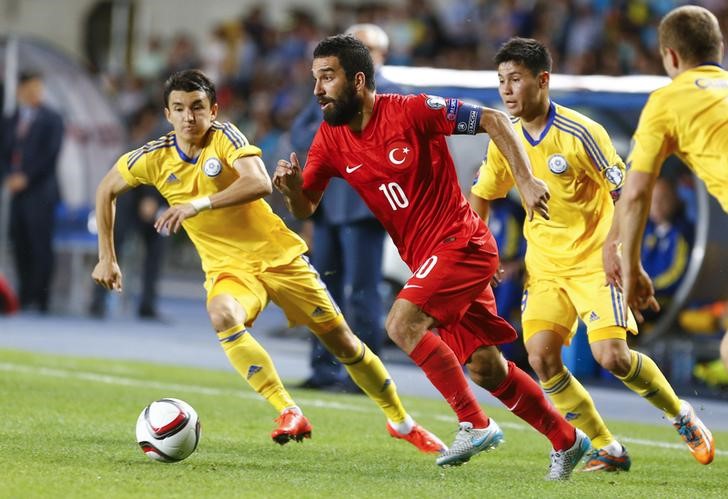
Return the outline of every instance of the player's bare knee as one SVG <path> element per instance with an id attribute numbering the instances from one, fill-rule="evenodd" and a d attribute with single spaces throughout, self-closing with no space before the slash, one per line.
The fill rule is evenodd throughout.
<path id="1" fill-rule="evenodd" d="M 611 348 L 602 350 L 597 353 L 595 351 L 595 358 L 600 366 L 617 376 L 623 377 L 628 374 L 631 366 L 631 353 L 626 349 Z"/>
<path id="2" fill-rule="evenodd" d="M 393 306 L 390 310 L 385 320 L 385 329 L 390 339 L 399 345 L 406 335 L 406 320 L 403 314 L 399 311 L 397 307 Z"/>
<path id="3" fill-rule="evenodd" d="M 406 323 L 399 318 L 395 317 L 390 312 L 385 322 L 385 329 L 390 339 L 396 344 L 401 347 L 401 344 L 406 341 L 408 333 L 408 328 Z"/>
<path id="4" fill-rule="evenodd" d="M 344 323 L 325 333 L 315 333 L 324 346 L 338 359 L 349 359 L 360 352 L 360 339 L 354 334 L 346 323 Z"/>
<path id="5" fill-rule="evenodd" d="M 244 321 L 244 313 L 238 303 L 231 299 L 225 299 L 218 297 L 214 297 L 207 305 L 208 314 L 213 327 L 217 331 L 224 331 L 239 324 Z"/>
<path id="6" fill-rule="evenodd" d="M 410 353 L 416 346 L 422 338 L 425 333 L 433 324 L 434 320 L 415 305 L 405 300 L 397 299 L 393 305 L 385 321 L 385 329 L 390 339 L 406 353 Z"/>
<path id="7" fill-rule="evenodd" d="M 563 371 L 563 362 L 560 355 L 552 355 L 542 352 L 529 352 L 528 357 L 529 364 L 537 375 L 541 381 L 547 381 Z"/>
<path id="8" fill-rule="evenodd" d="M 502 384 L 508 373 L 508 367 L 506 362 L 496 347 L 482 347 L 475 352 L 468 363 L 467 366 L 471 379 L 478 385 L 490 391 L 495 389 Z"/>

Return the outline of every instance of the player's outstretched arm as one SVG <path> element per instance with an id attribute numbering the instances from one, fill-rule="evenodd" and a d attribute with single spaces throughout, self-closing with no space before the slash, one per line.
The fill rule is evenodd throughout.
<path id="1" fill-rule="evenodd" d="M 115 213 L 115 203 L 118 195 L 130 189 L 130 187 L 115 167 L 108 172 L 99 185 L 96 192 L 96 219 L 98 238 L 99 260 L 92 273 L 92 277 L 96 283 L 107 289 L 122 291 L 122 275 L 116 257 L 113 237 Z"/>
<path id="2" fill-rule="evenodd" d="M 287 206 L 290 212 L 298 219 L 305 219 L 312 215 L 315 211 L 321 199 L 323 192 L 315 191 L 303 190 L 303 180 L 302 169 L 295 152 L 290 155 L 290 162 L 282 159 L 278 161 L 277 165 L 273 178 L 273 184 L 283 195 Z"/>
<path id="3" fill-rule="evenodd" d="M 643 320 L 639 310 L 649 308 L 655 311 L 659 311 L 659 305 L 654 296 L 654 287 L 649 277 L 640 264 L 641 243 L 651 203 L 652 189 L 656 179 L 652 174 L 631 170 L 627 174 L 617 210 L 619 235 L 622 246 L 622 274 L 624 301 L 626 305 L 632 309 L 639 321 Z"/>
<path id="4" fill-rule="evenodd" d="M 480 129 L 488 134 L 509 163 L 515 182 L 523 201 L 529 221 L 533 219 L 534 213 L 539 213 L 544 219 L 549 219 L 548 208 L 549 192 L 545 182 L 533 176 L 528 157 L 523 144 L 518 138 L 508 117 L 505 113 L 491 108 L 484 108 L 481 114 Z"/>

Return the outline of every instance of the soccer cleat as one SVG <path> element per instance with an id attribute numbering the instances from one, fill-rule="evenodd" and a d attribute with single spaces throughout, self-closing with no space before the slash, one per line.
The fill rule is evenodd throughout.
<path id="1" fill-rule="evenodd" d="M 585 433 L 576 428 L 576 437 L 575 442 L 570 449 L 559 451 L 552 450 L 550 456 L 551 461 L 548 472 L 545 478 L 548 480 L 568 480 L 577 465 L 587 453 L 591 447 L 591 442 Z"/>
<path id="2" fill-rule="evenodd" d="M 685 401 L 681 401 L 682 408 L 687 408 L 687 414 L 682 416 L 678 415 L 673 421 L 673 425 L 677 430 L 684 442 L 686 443 L 694 458 L 699 462 L 706 465 L 711 463 L 714 459 L 715 451 L 714 439 L 711 432 L 697 416 L 691 405 Z"/>
<path id="3" fill-rule="evenodd" d="M 279 425 L 271 434 L 272 439 L 277 443 L 284 446 L 288 441 L 293 440 L 300 442 L 305 438 L 311 438 L 312 426 L 306 417 L 299 412 L 293 409 L 286 409 L 274 421 Z"/>
<path id="4" fill-rule="evenodd" d="M 626 449 L 622 446 L 623 451 L 621 456 L 616 456 L 603 449 L 595 449 L 587 455 L 586 463 L 582 471 L 587 472 L 601 471 L 612 472 L 629 471 L 631 464 L 631 459 Z"/>
<path id="5" fill-rule="evenodd" d="M 415 446 L 419 450 L 424 453 L 438 454 L 447 450 L 445 444 L 435 435 L 416 423 L 409 434 L 401 434 L 387 422 L 386 427 L 389 434 L 393 437 L 399 439 L 403 439 Z"/>
<path id="6" fill-rule="evenodd" d="M 461 422 L 459 425 L 459 430 L 452 445 L 436 459 L 436 464 L 443 467 L 448 466 L 458 466 L 469 461 L 471 457 L 478 453 L 495 448 L 502 443 L 504 438 L 503 433 L 495 421 L 491 418 L 488 427 L 484 429 L 475 429 L 470 422 Z"/>

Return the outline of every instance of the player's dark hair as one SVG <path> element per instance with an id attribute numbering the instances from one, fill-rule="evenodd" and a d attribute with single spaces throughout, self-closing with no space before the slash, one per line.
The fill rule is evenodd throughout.
<path id="1" fill-rule="evenodd" d="M 552 59 L 549 51 L 542 43 L 534 39 L 515 37 L 503 44 L 494 57 L 494 62 L 496 67 L 505 62 L 512 62 L 521 64 L 527 68 L 535 76 L 543 71 L 550 72 L 552 67 Z"/>
<path id="2" fill-rule="evenodd" d="M 349 81 L 353 81 L 356 74 L 360 72 L 364 73 L 366 86 L 370 90 L 375 90 L 374 68 L 374 64 L 368 49 L 362 42 L 353 36 L 349 35 L 336 35 L 328 37 L 319 43 L 315 49 L 313 54 L 314 58 L 330 57 L 332 56 L 337 57 Z"/>
<path id="3" fill-rule="evenodd" d="M 164 106 L 168 109 L 169 97 L 172 91 L 182 91 L 187 92 L 204 91 L 208 98 L 211 106 L 216 103 L 216 91 L 215 86 L 212 82 L 202 71 L 194 69 L 180 71 L 172 74 L 166 81 L 164 85 Z"/>
<path id="4" fill-rule="evenodd" d="M 19 73 L 18 78 L 18 83 L 23 84 L 33 80 L 42 79 L 42 75 L 39 71 L 33 70 L 24 70 Z"/>
<path id="5" fill-rule="evenodd" d="M 674 50 L 688 63 L 697 64 L 710 62 L 719 63 L 721 46 L 723 39 L 717 18 L 705 8 L 693 5 L 689 5 L 675 9 L 667 14 L 659 24 L 658 32 L 661 47 L 668 47 Z"/>

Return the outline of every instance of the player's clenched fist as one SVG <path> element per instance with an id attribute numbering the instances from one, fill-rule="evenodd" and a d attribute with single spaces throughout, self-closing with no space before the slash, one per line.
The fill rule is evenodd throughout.
<path id="1" fill-rule="evenodd" d="M 544 219 L 549 220 L 548 202 L 550 198 L 550 192 L 545 182 L 537 177 L 532 177 L 529 181 L 520 186 L 523 200 L 529 220 L 532 220 L 534 213 L 540 214 Z"/>
<path id="2" fill-rule="evenodd" d="M 100 260 L 95 267 L 92 273 L 93 280 L 98 284 L 109 290 L 116 290 L 120 292 L 122 291 L 122 274 L 118 263 L 105 260 Z"/>
<path id="3" fill-rule="evenodd" d="M 302 170 L 295 152 L 290 154 L 290 162 L 282 159 L 278 161 L 273 177 L 273 185 L 283 194 L 287 196 L 292 192 L 300 190 L 303 182 Z"/>

